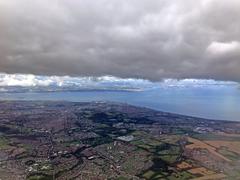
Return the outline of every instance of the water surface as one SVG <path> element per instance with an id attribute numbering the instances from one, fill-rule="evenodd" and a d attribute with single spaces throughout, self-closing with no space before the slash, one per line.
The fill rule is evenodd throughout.
<path id="1" fill-rule="evenodd" d="M 240 91 L 237 87 L 227 86 L 211 86 L 207 87 L 171 87 L 157 88 L 149 90 L 139 92 L 117 91 L 96 91 L 62 92 L 52 92 L 30 93 L 32 92 L 24 93 L 0 93 L 0 100 L 52 100 L 56 101 L 61 100 L 79 102 L 88 101 L 108 101 L 121 102 L 128 103 L 134 105 L 147 107 L 152 108 L 158 110 L 194 116 L 214 119 L 225 120 L 229 120 L 240 121 Z"/>

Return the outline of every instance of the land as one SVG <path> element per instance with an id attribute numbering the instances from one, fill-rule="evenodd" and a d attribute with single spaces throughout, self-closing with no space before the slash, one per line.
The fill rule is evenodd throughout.
<path id="1" fill-rule="evenodd" d="M 133 106 L 126 104 L 102 102 L 80 103 L 67 102 L 13 101 L 0 101 L 0 178 L 5 180 L 26 179 L 30 180 L 75 179 L 85 180 L 92 179 L 100 179 L 122 180 L 133 179 L 165 179 L 169 180 L 184 179 L 208 180 L 213 179 L 238 179 L 240 175 L 239 169 L 240 165 L 240 122 L 210 120 L 162 112 Z"/>

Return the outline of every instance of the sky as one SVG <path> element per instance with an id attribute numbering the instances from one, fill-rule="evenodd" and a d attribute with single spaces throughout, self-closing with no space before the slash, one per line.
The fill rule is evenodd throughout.
<path id="1" fill-rule="evenodd" d="M 111 76 L 125 78 L 145 79 L 151 81 L 160 81 L 164 79 L 209 79 L 240 82 L 240 0 L 234 0 L 139 0 L 59 0 L 0 0 L 0 72 L 11 74 L 21 73 L 47 76 L 89 76 L 94 77 Z"/>

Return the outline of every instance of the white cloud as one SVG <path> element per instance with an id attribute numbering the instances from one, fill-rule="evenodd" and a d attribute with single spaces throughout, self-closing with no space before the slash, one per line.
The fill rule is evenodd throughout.
<path id="1" fill-rule="evenodd" d="M 32 86 L 48 86 L 53 82 L 51 78 L 50 79 L 46 79 L 44 80 L 34 75 L 29 74 L 25 75 L 17 74 L 0 74 L 0 86 L 21 86 L 25 87 Z"/>
<path id="2" fill-rule="evenodd" d="M 240 42 L 236 41 L 233 41 L 229 42 L 213 42 L 207 47 L 207 51 L 212 54 L 215 55 L 220 55 L 228 53 L 233 53 L 231 52 L 239 51 L 240 53 Z"/>
<path id="3" fill-rule="evenodd" d="M 38 87 L 36 86 L 45 87 L 49 86 L 62 87 L 71 87 L 88 88 L 86 87 L 95 88 L 113 88 L 117 87 L 121 88 L 145 88 L 149 87 L 153 85 L 154 84 L 147 80 L 137 79 L 128 78 L 124 79 L 111 76 L 93 77 L 81 77 L 59 76 L 40 76 L 29 74 L 12 74 L 0 73 L 0 86 L 5 87 L 17 86 L 22 87 Z"/>
<path id="4" fill-rule="evenodd" d="M 75 90 L 87 88 L 98 89 L 120 89 L 125 90 L 129 89 L 144 90 L 155 88 L 168 87 L 191 87 L 223 85 L 236 85 L 237 83 L 232 82 L 209 80 L 185 79 L 181 80 L 171 79 L 166 79 L 160 82 L 151 82 L 147 80 L 140 79 L 126 78 L 120 78 L 111 76 L 93 77 L 81 77 L 59 76 L 38 76 L 30 74 L 10 74 L 0 73 L 0 87 L 4 88 L 5 87 L 10 87 L 14 86 L 30 88 L 33 87 L 37 88 L 38 87 L 52 87 L 54 90 L 54 87 L 59 88 L 71 89 L 74 88 Z"/>

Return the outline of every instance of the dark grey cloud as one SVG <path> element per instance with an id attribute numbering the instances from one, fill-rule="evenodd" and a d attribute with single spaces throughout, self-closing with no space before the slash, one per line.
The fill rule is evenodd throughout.
<path id="1" fill-rule="evenodd" d="M 201 0 L 197 1 L 187 0 L 98 0 L 50 0 L 1 0 L 0 5 L 0 71 L 10 73 L 29 73 L 43 75 L 99 76 L 108 75 L 123 77 L 143 78 L 153 80 L 160 80 L 164 78 L 211 78 L 219 80 L 227 80 L 240 81 L 240 0 Z"/>

